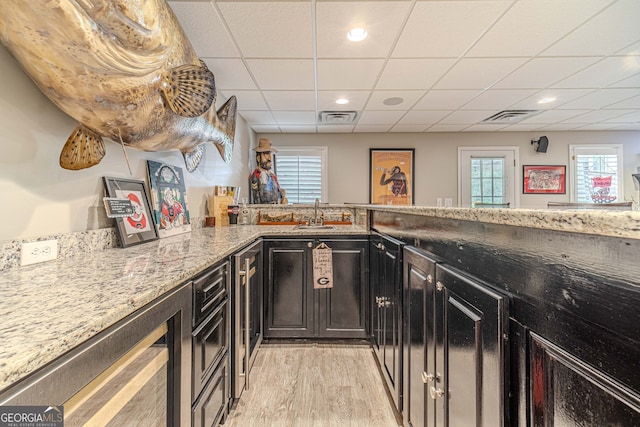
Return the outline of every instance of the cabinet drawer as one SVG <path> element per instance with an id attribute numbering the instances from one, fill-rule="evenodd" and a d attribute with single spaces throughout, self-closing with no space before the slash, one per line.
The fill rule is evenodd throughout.
<path id="1" fill-rule="evenodd" d="M 218 366 L 203 391 L 194 404 L 192 408 L 192 427 L 209 427 L 216 426 L 225 420 L 227 415 L 229 382 L 228 359 L 226 352 L 222 361 Z"/>
<path id="2" fill-rule="evenodd" d="M 227 286 L 229 274 L 229 263 L 225 262 L 198 276 L 193 281 L 193 293 L 194 297 L 193 312 L 193 325 L 196 326 L 214 310 L 218 304 L 227 297 L 228 291 Z"/>
<path id="3" fill-rule="evenodd" d="M 193 397 L 196 398 L 204 386 L 216 365 L 225 357 L 229 346 L 228 323 L 228 304 L 226 299 L 213 313 L 206 319 L 202 322 L 200 326 L 193 331 L 192 338 L 192 363 L 193 379 L 192 383 L 193 391 Z"/>

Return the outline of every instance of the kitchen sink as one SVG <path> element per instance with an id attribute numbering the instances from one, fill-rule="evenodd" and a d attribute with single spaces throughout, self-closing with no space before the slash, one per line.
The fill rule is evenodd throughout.
<path id="1" fill-rule="evenodd" d="M 294 229 L 336 229 L 336 227 L 332 225 L 308 224 L 299 224 L 294 227 Z"/>

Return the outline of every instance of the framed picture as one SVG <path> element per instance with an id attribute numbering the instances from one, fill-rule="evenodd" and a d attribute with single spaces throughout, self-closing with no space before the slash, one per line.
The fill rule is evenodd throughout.
<path id="1" fill-rule="evenodd" d="M 126 199 L 130 200 L 133 207 L 133 214 L 130 216 L 116 218 L 117 230 L 121 246 L 125 247 L 153 240 L 158 239 L 158 235 L 153 221 L 152 212 L 144 182 L 137 180 L 122 178 L 103 177 L 107 195 L 109 197 Z"/>
<path id="2" fill-rule="evenodd" d="M 542 166 L 534 165 L 525 165 L 523 168 L 523 194 L 566 194 L 566 165 L 560 165 Z"/>
<path id="3" fill-rule="evenodd" d="M 179 167 L 173 166 L 149 160 L 147 162 L 153 212 L 159 238 L 190 232 L 191 226 L 183 170 Z"/>
<path id="4" fill-rule="evenodd" d="M 413 205 L 414 196 L 414 149 L 376 149 L 372 148 L 370 151 L 370 193 L 369 202 L 373 204 L 394 205 Z"/>

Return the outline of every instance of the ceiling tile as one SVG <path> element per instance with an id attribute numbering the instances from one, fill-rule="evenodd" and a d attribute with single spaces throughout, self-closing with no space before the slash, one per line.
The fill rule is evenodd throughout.
<path id="1" fill-rule="evenodd" d="M 314 80 L 313 61 L 304 59 L 248 59 L 247 61 L 258 84 L 260 90 L 314 90 Z"/>
<path id="2" fill-rule="evenodd" d="M 640 71 L 640 62 L 633 61 L 626 57 L 609 57 L 553 85 L 552 87 L 565 88 L 596 88 L 605 87 L 634 75 Z"/>
<path id="3" fill-rule="evenodd" d="M 460 125 L 440 124 L 436 124 L 432 126 L 430 126 L 427 130 L 427 132 L 456 132 L 461 131 L 467 127 L 469 125 Z"/>
<path id="4" fill-rule="evenodd" d="M 418 110 L 439 109 L 455 109 L 459 108 L 481 93 L 481 90 L 430 90 L 415 105 L 414 108 Z"/>
<path id="5" fill-rule="evenodd" d="M 317 60 L 318 74 L 318 90 L 368 90 L 372 89 L 376 80 L 380 74 L 384 61 L 380 59 L 367 59 L 355 60 L 347 59 L 341 60 Z"/>
<path id="6" fill-rule="evenodd" d="M 638 95 L 620 102 L 613 104 L 609 106 L 610 108 L 619 109 L 633 108 L 634 109 L 640 109 L 640 95 Z"/>
<path id="7" fill-rule="evenodd" d="M 403 116 L 398 123 L 398 125 L 418 125 L 422 124 L 426 125 L 430 125 L 438 123 L 439 121 L 451 113 L 451 111 L 410 111 Z"/>
<path id="8" fill-rule="evenodd" d="M 273 114 L 277 123 L 280 125 L 316 125 L 316 116 L 314 111 L 274 111 Z"/>
<path id="9" fill-rule="evenodd" d="M 590 93 L 573 101 L 567 103 L 562 106 L 563 108 L 574 109 L 600 109 L 609 107 L 613 104 L 620 102 L 639 94 L 640 92 L 635 89 L 601 89 Z"/>
<path id="10" fill-rule="evenodd" d="M 497 82 L 523 64 L 527 60 L 523 58 L 494 58 L 490 59 L 480 58 L 462 59 L 435 85 L 434 89 L 485 89 L 490 87 Z"/>
<path id="11" fill-rule="evenodd" d="M 255 133 L 278 133 L 280 132 L 280 128 L 276 125 L 251 125 L 251 127 Z"/>
<path id="12" fill-rule="evenodd" d="M 551 110 L 547 111 L 544 111 L 538 114 L 524 120 L 519 123 L 524 124 L 545 124 L 556 123 L 584 114 L 587 110 Z"/>
<path id="13" fill-rule="evenodd" d="M 581 57 L 579 58 L 534 58 L 494 85 L 494 88 L 504 89 L 517 88 L 544 88 L 569 76 L 593 64 L 602 58 L 596 57 Z"/>
<path id="14" fill-rule="evenodd" d="M 506 128 L 510 125 L 506 124 L 496 124 L 480 123 L 478 124 L 474 124 L 464 129 L 464 131 L 483 132 L 492 132 L 497 131 Z"/>
<path id="15" fill-rule="evenodd" d="M 601 9 L 609 0 L 538 0 L 536 1 L 523 1 L 513 2 L 513 6 L 495 23 L 469 51 L 466 55 L 474 57 L 523 56 L 537 54 L 574 29 Z"/>
<path id="16" fill-rule="evenodd" d="M 485 111 L 456 111 L 441 120 L 438 124 L 451 124 L 456 125 L 467 124 L 473 124 L 481 122 L 485 119 L 495 114 L 495 110 L 489 110 Z"/>
<path id="17" fill-rule="evenodd" d="M 352 110 L 359 111 L 363 109 L 371 93 L 368 91 L 354 91 L 345 90 L 341 91 L 318 91 L 318 111 L 350 111 Z M 349 104 L 337 104 L 335 101 L 342 98 L 349 100 Z"/>
<path id="18" fill-rule="evenodd" d="M 595 111 L 590 111 L 586 113 L 563 121 L 563 123 L 582 123 L 589 124 L 601 122 L 609 120 L 616 117 L 624 115 L 630 112 L 626 110 L 597 110 Z"/>
<path id="19" fill-rule="evenodd" d="M 241 111 L 240 114 L 245 120 L 251 124 L 264 125 L 269 125 L 274 124 L 274 118 L 271 112 L 267 111 Z"/>
<path id="20" fill-rule="evenodd" d="M 257 88 L 251 76 L 241 59 L 221 59 L 205 58 L 203 59 L 207 66 L 214 74 L 216 87 L 222 89 L 244 90 Z"/>
<path id="21" fill-rule="evenodd" d="M 405 111 L 363 111 L 358 120 L 358 125 L 392 125 L 396 123 L 405 113 Z"/>
<path id="22" fill-rule="evenodd" d="M 486 90 L 463 106 L 462 109 L 466 110 L 475 109 L 493 109 L 500 110 L 510 106 L 536 93 L 536 90 L 519 90 L 514 89 L 510 90 Z"/>
<path id="23" fill-rule="evenodd" d="M 525 99 L 511 106 L 512 109 L 523 109 L 544 110 L 561 107 L 568 102 L 585 95 L 594 91 L 594 89 L 544 89 Z M 555 101 L 548 103 L 540 104 L 539 101 L 549 98 L 555 98 Z"/>
<path id="24" fill-rule="evenodd" d="M 376 86 L 377 89 L 387 90 L 394 89 L 430 89 L 454 64 L 456 60 L 450 59 L 391 59 L 387 63 L 379 80 Z"/>
<path id="25" fill-rule="evenodd" d="M 179 2 L 173 1 L 168 3 L 180 22 L 183 29 L 189 40 L 200 57 L 239 57 L 239 52 L 231 36 L 226 30 L 226 28 L 212 3 L 208 2 L 181 1 Z"/>
<path id="26" fill-rule="evenodd" d="M 397 58 L 402 57 L 409 58 L 428 57 L 459 58 L 477 40 L 486 29 L 490 25 L 504 12 L 511 2 L 507 1 L 418 1 L 415 5 L 404 30 L 391 57 Z"/>
<path id="27" fill-rule="evenodd" d="M 411 1 L 390 1 L 326 2 L 318 1 L 316 5 L 317 27 L 317 52 L 318 58 L 384 58 L 388 56 L 401 29 L 411 4 Z M 359 27 L 366 29 L 368 33 L 367 38 L 360 42 L 352 42 L 347 39 L 347 33 L 350 29 Z"/>
<path id="28" fill-rule="evenodd" d="M 256 110 L 256 111 L 269 109 L 263 97 L 261 92 L 257 91 L 239 91 L 235 90 L 228 92 L 226 91 L 222 92 L 218 92 L 226 98 L 227 100 L 230 95 L 235 95 L 237 99 L 238 111 L 250 110 Z M 217 101 L 218 106 L 220 106 L 224 103 Z"/>
<path id="29" fill-rule="evenodd" d="M 425 91 L 376 91 L 372 93 L 366 106 L 366 110 L 376 111 L 377 110 L 407 110 L 419 100 L 424 95 Z M 393 105 L 388 105 L 383 103 L 390 98 L 400 98 L 403 100 L 401 103 Z"/>
<path id="30" fill-rule="evenodd" d="M 636 0 L 621 0 L 613 2 L 604 0 L 600 2 L 603 6 L 610 4 L 610 6 L 542 53 L 546 56 L 569 56 L 610 55 L 640 40 L 640 25 L 638 25 L 638 16 L 640 16 L 640 3 Z"/>
<path id="31" fill-rule="evenodd" d="M 314 52 L 312 26 L 310 25 L 312 13 L 311 2 L 296 2 L 266 1 L 262 2 L 248 1 L 235 1 L 231 2 L 216 2 L 243 55 L 250 58 L 312 58 Z"/>
<path id="32" fill-rule="evenodd" d="M 315 93 L 312 91 L 263 91 L 264 96 L 270 108 L 275 111 L 278 110 L 315 110 Z"/>

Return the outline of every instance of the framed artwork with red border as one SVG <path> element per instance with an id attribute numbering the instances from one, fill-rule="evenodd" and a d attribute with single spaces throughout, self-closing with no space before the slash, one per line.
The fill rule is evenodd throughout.
<path id="1" fill-rule="evenodd" d="M 566 165 L 523 165 L 523 194 L 566 194 Z"/>

